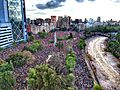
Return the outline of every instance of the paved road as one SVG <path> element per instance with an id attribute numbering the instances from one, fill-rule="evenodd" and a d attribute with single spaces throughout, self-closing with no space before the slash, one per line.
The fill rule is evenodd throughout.
<path id="1" fill-rule="evenodd" d="M 94 58 L 94 60 L 92 62 L 92 64 L 96 67 L 97 73 L 96 72 L 99 81 L 102 86 L 103 86 L 104 90 L 120 90 L 120 75 L 119 71 L 120 69 L 118 68 L 117 68 L 116 64 L 120 63 L 118 61 L 118 60 L 109 53 L 107 53 L 104 51 L 105 45 L 103 44 L 104 42 L 107 38 L 105 37 L 98 37 L 91 39 L 91 40 L 88 44 L 88 54 L 92 56 L 92 58 Z"/>

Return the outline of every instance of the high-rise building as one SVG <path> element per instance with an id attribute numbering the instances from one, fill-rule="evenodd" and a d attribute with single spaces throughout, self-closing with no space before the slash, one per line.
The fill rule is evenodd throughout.
<path id="1" fill-rule="evenodd" d="M 79 19 L 75 19 L 75 24 L 78 24 L 79 23 Z"/>
<path id="2" fill-rule="evenodd" d="M 50 18 L 46 18 L 45 21 L 46 24 L 47 22 L 50 26 L 51 20 Z"/>
<path id="3" fill-rule="evenodd" d="M 8 13 L 9 17 L 8 15 L 9 19 L 9 20 L 12 26 L 13 36 L 15 42 L 24 41 L 22 40 L 26 41 L 27 39 L 27 34 L 26 25 L 26 21 L 25 6 L 25 1 L 23 0 L 7 0 L 8 2 L 7 1 L 7 6 L 5 7 L 8 7 L 8 11 L 9 15 Z"/>
<path id="4" fill-rule="evenodd" d="M 59 29 L 62 25 L 62 21 L 63 17 L 62 16 L 58 16 L 57 25 L 57 26 Z"/>
<path id="5" fill-rule="evenodd" d="M 67 30 L 70 26 L 71 21 L 71 17 L 69 16 L 64 16 L 64 18 L 62 20 L 62 28 L 67 28 Z"/>
<path id="6" fill-rule="evenodd" d="M 12 45 L 13 41 L 13 37 L 11 23 L 9 23 L 8 16 L 8 9 L 7 4 L 8 4 L 7 0 L 1 0 L 0 3 L 0 47 L 2 48 Z"/>
<path id="7" fill-rule="evenodd" d="M 8 10 L 7 5 L 7 1 L 5 0 L 1 0 L 0 3 L 0 23 L 3 23 L 8 22 L 8 15 L 7 8 Z"/>
<path id="8" fill-rule="evenodd" d="M 39 25 L 40 26 L 44 24 L 44 20 L 41 18 L 37 18 L 35 21 L 35 25 Z"/>
<path id="9" fill-rule="evenodd" d="M 58 28 L 67 28 L 67 30 L 70 26 L 71 22 L 71 17 L 70 16 L 66 16 L 62 17 L 63 16 L 58 16 L 57 25 Z"/>
<path id="10" fill-rule="evenodd" d="M 51 16 L 51 24 L 52 22 L 55 28 L 56 26 L 56 16 Z"/>
<path id="11" fill-rule="evenodd" d="M 13 42 L 26 41 L 27 39 L 26 21 L 25 8 L 25 4 L 24 0 L 0 0 L 0 47 L 4 47 L 12 45 Z"/>
<path id="12" fill-rule="evenodd" d="M 101 22 L 101 17 L 97 17 L 97 22 Z"/>

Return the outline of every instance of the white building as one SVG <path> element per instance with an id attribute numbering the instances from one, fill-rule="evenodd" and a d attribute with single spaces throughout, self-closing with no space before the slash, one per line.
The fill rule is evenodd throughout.
<path id="1" fill-rule="evenodd" d="M 80 24 L 77 24 L 77 29 L 78 27 L 79 31 L 84 30 L 86 28 L 86 24 L 82 23 L 78 23 Z"/>
<path id="2" fill-rule="evenodd" d="M 42 24 L 44 25 L 38 25 L 40 26 L 32 24 L 31 25 L 31 31 L 32 33 L 37 34 L 38 32 L 42 32 L 44 29 L 47 33 L 48 32 L 53 29 L 55 29 L 56 25 L 55 27 L 54 23 L 50 23 L 50 25 L 47 23 Z"/>

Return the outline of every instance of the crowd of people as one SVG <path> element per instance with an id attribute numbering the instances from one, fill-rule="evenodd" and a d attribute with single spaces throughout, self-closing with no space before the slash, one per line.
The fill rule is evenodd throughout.
<path id="1" fill-rule="evenodd" d="M 34 63 L 30 64 L 25 64 L 23 67 L 17 68 L 14 69 L 14 73 L 13 73 L 16 78 L 16 82 L 15 89 L 17 90 L 21 90 L 21 88 L 23 88 L 27 86 L 27 80 L 26 80 L 28 76 L 29 68 L 34 67 L 37 65 L 47 63 L 46 60 L 50 54 L 51 55 L 54 52 L 55 53 L 59 52 L 59 49 L 52 44 L 48 42 L 50 39 L 54 39 L 54 33 L 51 33 L 49 36 L 44 39 L 40 39 L 43 45 L 43 49 L 35 53 L 34 54 L 34 55 L 36 59 Z M 67 32 L 69 31 L 65 32 L 61 31 L 62 32 L 57 32 L 57 37 L 63 37 L 65 35 L 69 35 L 69 33 L 74 33 L 74 38 L 77 38 L 75 39 L 70 40 L 71 43 L 74 51 L 75 51 L 77 58 L 77 63 L 75 68 L 74 73 L 76 77 L 75 84 L 78 88 L 78 90 L 90 90 L 90 89 L 92 90 L 93 86 L 93 80 L 86 64 L 84 59 L 83 52 L 77 48 L 77 43 L 78 39 L 82 36 L 80 33 L 76 33 L 71 31 Z M 13 48 L 9 48 L 6 50 L 2 52 L 0 52 L 0 59 L 1 57 L 4 61 L 9 55 L 9 53 L 17 52 L 18 51 L 22 51 L 26 44 L 21 44 Z M 63 39 L 63 44 L 64 46 L 68 46 L 69 44 L 69 42 L 68 42 L 64 40 Z M 64 50 L 67 48 L 63 47 L 66 48 L 62 50 Z M 64 51 L 63 52 L 66 54 Z"/>

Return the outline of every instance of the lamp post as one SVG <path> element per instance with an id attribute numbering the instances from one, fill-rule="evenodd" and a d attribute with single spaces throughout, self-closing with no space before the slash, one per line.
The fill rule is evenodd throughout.
<path id="1" fill-rule="evenodd" d="M 54 46 L 55 46 L 57 41 L 56 36 L 56 31 L 54 34 Z"/>

